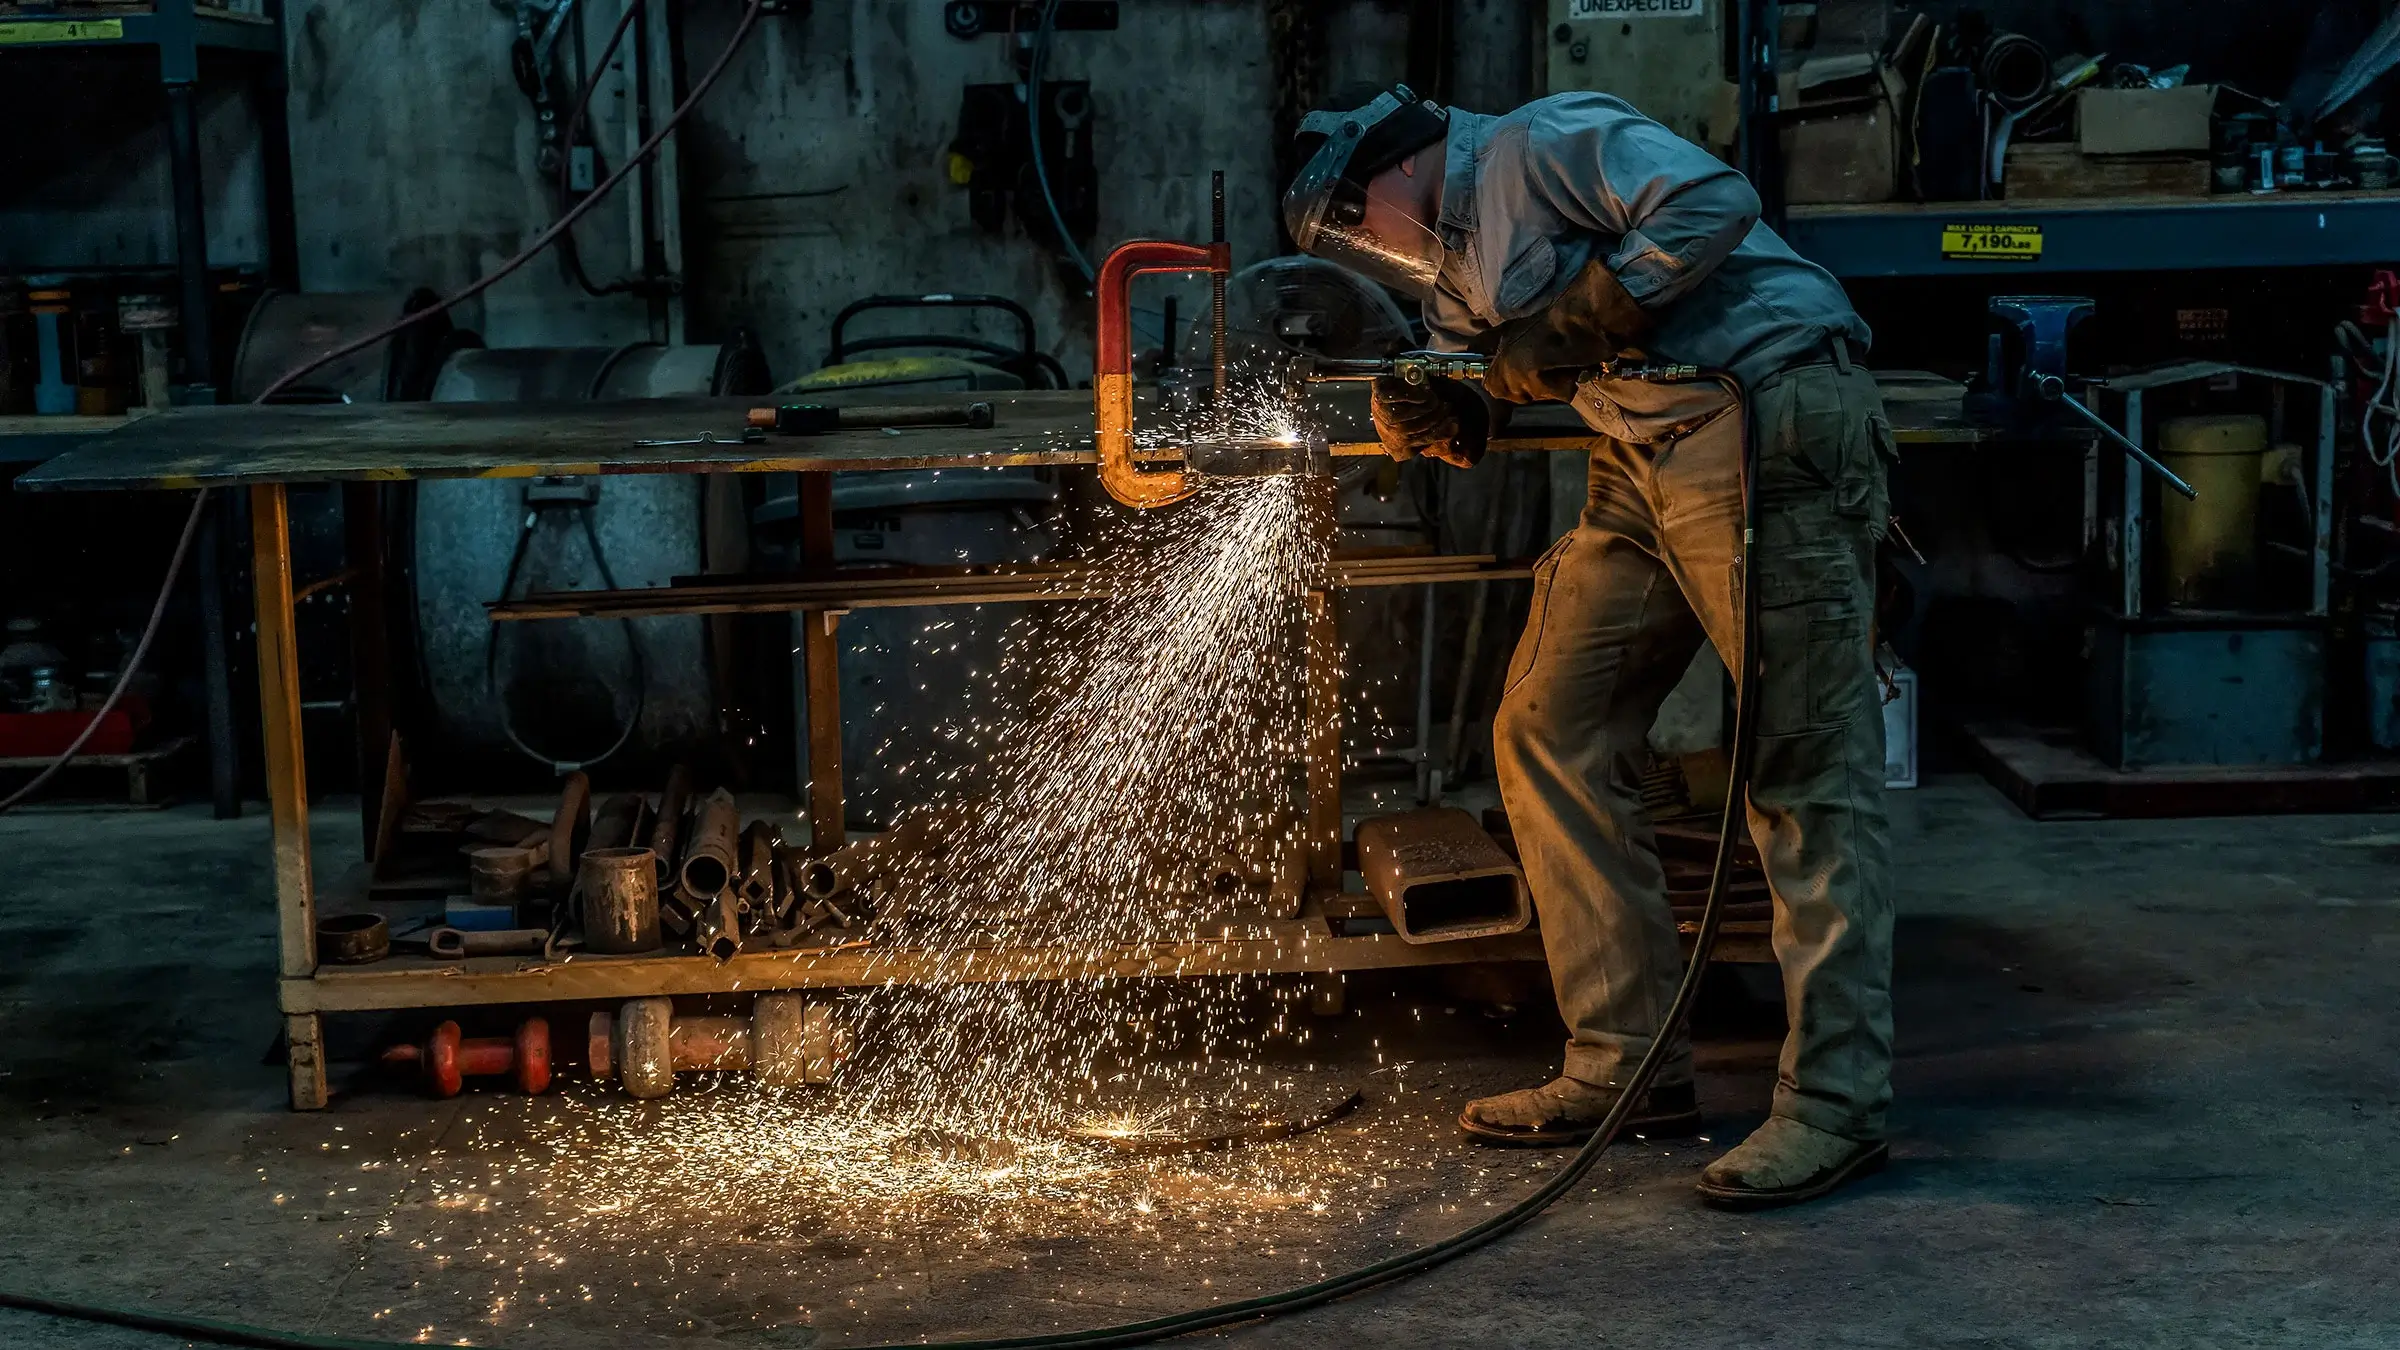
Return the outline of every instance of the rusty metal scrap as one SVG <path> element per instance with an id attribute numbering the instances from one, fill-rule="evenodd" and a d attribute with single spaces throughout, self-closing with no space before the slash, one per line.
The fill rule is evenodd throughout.
<path id="1" fill-rule="evenodd" d="M 718 1015 L 677 1015 L 667 997 L 629 999 L 615 1012 L 593 1012 L 588 1023 L 586 1063 L 595 1082 L 615 1078 L 635 1098 L 657 1098 L 671 1093 L 675 1072 L 752 1069 L 766 1086 L 789 1087 L 830 1082 L 852 1050 L 852 1035 L 830 1006 L 792 992 L 760 994 L 749 1017 Z"/>
<path id="2" fill-rule="evenodd" d="M 660 892 L 663 896 L 669 889 L 669 883 L 679 875 L 676 871 L 683 823 L 689 804 L 691 774 L 689 766 L 679 763 L 671 768 L 660 798 L 654 823 L 647 843 L 654 855 L 659 871 Z"/>
<path id="3" fill-rule="evenodd" d="M 586 845 L 590 832 L 590 782 L 587 774 L 577 771 L 568 774 L 562 784 L 560 802 L 551 823 L 547 858 L 549 879 L 554 892 L 563 894 L 572 880 L 578 856 Z"/>
<path id="4" fill-rule="evenodd" d="M 644 835 L 649 822 L 649 803 L 644 795 L 637 793 L 621 793 L 612 796 L 602 805 L 595 816 L 588 845 L 590 849 L 644 848 Z"/>
<path id="5" fill-rule="evenodd" d="M 912 858 L 932 851 L 936 837 L 932 815 L 921 811 L 903 818 L 890 832 L 852 842 L 806 862 L 800 872 L 802 890 L 811 900 L 823 900 L 859 890 L 894 873 Z"/>
<path id="6" fill-rule="evenodd" d="M 625 954 L 655 951 L 661 946 L 660 913 L 655 862 L 649 849 L 612 847 L 587 850 L 581 862 L 577 881 L 586 950 L 600 953 Z"/>
<path id="7" fill-rule="evenodd" d="M 548 929 L 466 930 L 443 926 L 431 929 L 427 935 L 428 952 L 436 959 L 456 960 L 479 956 L 508 955 L 546 955 L 552 948 L 552 935 Z"/>
<path id="8" fill-rule="evenodd" d="M 1356 832 L 1359 869 L 1398 935 L 1409 943 L 1439 942 L 1520 932 L 1531 924 L 1532 912 L 1528 891 L 1520 868 L 1467 811 L 1451 808 L 1428 808 L 1362 821 Z"/>

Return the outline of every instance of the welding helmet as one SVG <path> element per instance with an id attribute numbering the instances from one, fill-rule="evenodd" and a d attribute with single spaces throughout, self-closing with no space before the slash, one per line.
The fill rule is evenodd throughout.
<path id="1" fill-rule="evenodd" d="M 1449 114 L 1440 105 L 1418 99 L 1405 85 L 1396 85 L 1363 107 L 1344 112 L 1321 110 L 1306 115 L 1296 139 L 1307 159 L 1285 190 L 1282 206 L 1286 227 L 1298 247 L 1421 300 L 1430 298 L 1444 254 L 1438 237 L 1412 205 L 1380 200 L 1370 190 L 1375 179 L 1415 152 L 1446 138 Z"/>

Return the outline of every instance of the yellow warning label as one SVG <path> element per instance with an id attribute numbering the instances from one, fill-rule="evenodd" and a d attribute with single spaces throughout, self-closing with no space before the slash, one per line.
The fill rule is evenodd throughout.
<path id="1" fill-rule="evenodd" d="M 123 38 L 123 22 L 118 19 L 100 20 L 57 20 L 0 22 L 0 45 L 99 41 Z"/>
<path id="2" fill-rule="evenodd" d="M 2044 243 L 2042 226 L 2026 224 L 1947 224 L 1942 229 L 1941 250 L 1944 260 L 1998 260 L 2037 261 L 2042 256 Z"/>

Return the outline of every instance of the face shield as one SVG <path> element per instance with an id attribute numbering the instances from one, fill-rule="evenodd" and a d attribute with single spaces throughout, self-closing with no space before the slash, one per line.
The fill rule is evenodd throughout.
<path id="1" fill-rule="evenodd" d="M 1403 85 L 1381 95 L 1366 107 L 1345 113 L 1314 112 L 1303 121 L 1301 132 L 1324 139 L 1286 190 L 1283 203 L 1286 226 L 1301 249 L 1422 300 L 1430 298 L 1443 256 L 1442 245 L 1423 212 L 1413 181 L 1394 169 L 1402 160 L 1447 136 L 1447 115 L 1430 103 L 1418 102 Z M 1440 172 L 1439 164 L 1418 167 L 1418 173 Z"/>

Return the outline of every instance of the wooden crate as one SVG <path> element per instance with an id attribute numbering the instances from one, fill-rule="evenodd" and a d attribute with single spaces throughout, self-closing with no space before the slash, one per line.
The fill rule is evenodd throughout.
<path id="1" fill-rule="evenodd" d="M 2203 197 L 2210 193 L 2212 170 L 2208 158 L 2182 155 L 2095 156 L 2082 154 L 2075 145 L 2066 143 L 2013 144 L 2006 153 L 2004 193 L 2009 201 L 2111 198 Z"/>

